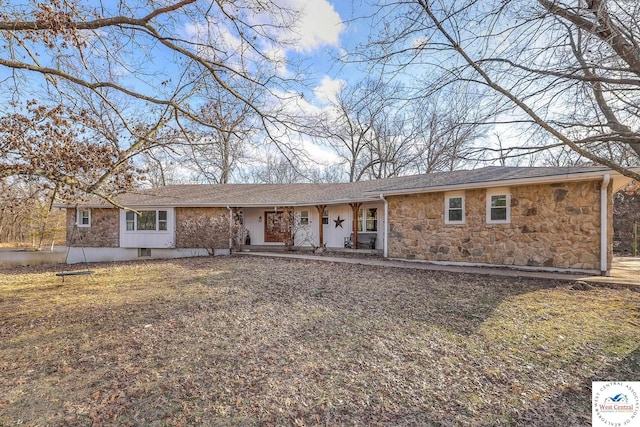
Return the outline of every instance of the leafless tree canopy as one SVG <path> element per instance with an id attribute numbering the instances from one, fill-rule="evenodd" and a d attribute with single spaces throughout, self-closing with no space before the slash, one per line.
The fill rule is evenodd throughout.
<path id="1" fill-rule="evenodd" d="M 545 135 L 545 148 L 564 145 L 591 161 L 608 166 L 634 178 L 639 175 L 628 168 L 640 164 L 640 123 L 639 119 L 640 91 L 640 2 L 628 0 L 468 0 L 413 0 L 404 2 L 380 2 L 378 12 L 374 19 L 385 23 L 375 28 L 374 40 L 359 52 L 358 59 L 383 66 L 387 75 L 406 75 L 422 69 L 423 77 L 416 86 L 416 96 L 428 96 L 452 83 L 467 82 L 472 86 L 489 88 L 492 95 L 476 107 L 493 113 L 497 121 L 513 127 L 529 126 L 528 133 L 542 131 Z M 532 138 L 515 144 L 525 152 L 540 150 Z"/>
<path id="2" fill-rule="evenodd" d="M 278 73 L 285 59 L 273 52 L 295 40 L 293 26 L 298 12 L 268 0 L 207 1 L 201 0 L 135 0 L 124 2 L 84 2 L 77 0 L 46 0 L 3 5 L 0 15 L 0 91 L 7 101 L 0 114 L 3 118 L 0 138 L 0 179 L 18 176 L 35 176 L 52 183 L 109 199 L 114 190 L 130 183 L 131 162 L 136 155 L 148 150 L 173 132 L 188 135 L 197 127 L 201 133 L 230 135 L 238 129 L 228 129 L 225 123 L 200 113 L 207 107 L 207 90 L 236 101 L 242 111 L 255 117 L 255 125 L 268 135 L 276 133 L 290 124 L 280 109 L 283 98 L 297 84 L 295 75 Z"/>
<path id="3" fill-rule="evenodd" d="M 352 182 L 364 179 L 377 179 L 409 174 L 453 170 L 470 157 L 469 152 L 471 145 L 480 134 L 480 124 L 484 119 L 461 96 L 439 97 L 435 94 L 427 98 L 413 98 L 404 86 L 371 80 L 367 80 L 351 86 L 343 85 L 332 105 L 317 118 L 316 134 L 318 142 L 328 145 L 335 153 L 347 170 L 348 181 Z"/>

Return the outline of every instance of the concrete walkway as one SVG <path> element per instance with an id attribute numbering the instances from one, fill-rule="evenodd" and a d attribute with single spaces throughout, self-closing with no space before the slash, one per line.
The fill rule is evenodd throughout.
<path id="1" fill-rule="evenodd" d="M 614 258 L 613 265 L 610 277 L 583 275 L 557 272 L 520 270 L 513 268 L 480 267 L 445 265 L 416 261 L 386 260 L 382 258 L 348 257 L 278 252 L 235 252 L 234 255 L 265 257 L 302 259 L 323 262 L 332 262 L 400 268 L 477 274 L 511 277 L 523 277 L 555 280 L 582 281 L 593 283 L 632 285 L 640 286 L 640 258 L 632 258 L 626 257 Z"/>

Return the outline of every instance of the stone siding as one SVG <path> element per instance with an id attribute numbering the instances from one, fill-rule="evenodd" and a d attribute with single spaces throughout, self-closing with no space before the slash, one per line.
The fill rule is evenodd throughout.
<path id="1" fill-rule="evenodd" d="M 115 208 L 91 208 L 91 227 L 77 227 L 77 233 L 74 229 L 76 220 L 76 210 L 72 208 L 68 208 L 66 218 L 66 234 L 67 244 L 76 247 L 82 246 L 87 247 L 119 247 L 119 210 Z"/>
<path id="2" fill-rule="evenodd" d="M 176 222 L 176 248 L 193 248 L 208 247 L 211 240 L 206 234 L 211 232 L 224 233 L 227 235 L 216 240 L 225 242 L 224 248 L 228 248 L 228 230 L 229 210 L 225 208 L 214 207 L 208 208 L 201 207 L 199 208 L 190 208 L 185 207 L 181 208 L 176 208 L 175 212 Z M 215 225 L 224 225 L 225 231 L 216 230 L 218 231 L 207 230 L 210 228 L 209 224 L 203 225 L 203 231 L 204 235 L 198 235 L 188 228 L 187 224 L 194 221 L 197 222 L 202 219 L 216 218 L 220 216 L 220 223 Z M 223 246 L 216 245 L 219 249 Z"/>
<path id="3" fill-rule="evenodd" d="M 444 192 L 388 197 L 389 207 L 389 225 L 388 252 L 390 257 L 434 261 L 465 262 L 520 266 L 534 266 L 594 270 L 600 270 L 600 181 L 590 181 L 542 185 L 531 185 L 510 187 L 511 199 L 511 220 L 509 224 L 486 224 L 486 189 L 465 191 L 465 224 L 449 225 L 444 224 Z M 612 209 L 608 212 L 609 236 L 609 248 L 612 248 Z M 608 261 L 610 266 L 612 255 L 609 250 Z M 608 193 L 611 201 L 611 188 Z"/>

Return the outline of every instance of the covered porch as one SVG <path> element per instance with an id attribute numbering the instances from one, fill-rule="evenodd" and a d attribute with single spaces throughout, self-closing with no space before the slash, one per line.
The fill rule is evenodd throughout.
<path id="1" fill-rule="evenodd" d="M 239 250 L 254 251 L 283 251 L 287 250 L 312 251 L 319 249 L 335 252 L 346 252 L 383 254 L 387 220 L 385 214 L 384 204 L 378 201 L 346 204 L 325 204 L 301 206 L 267 206 L 233 207 L 232 209 L 238 235 Z M 353 245 L 355 236 L 363 236 L 358 245 Z"/>

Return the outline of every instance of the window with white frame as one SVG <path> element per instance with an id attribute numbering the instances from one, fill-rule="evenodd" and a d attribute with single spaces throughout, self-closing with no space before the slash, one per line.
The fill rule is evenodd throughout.
<path id="1" fill-rule="evenodd" d="M 325 225 L 329 224 L 329 212 L 328 208 L 324 208 L 322 214 L 322 224 Z"/>
<path id="2" fill-rule="evenodd" d="M 465 224 L 465 202 L 464 193 L 457 192 L 455 193 L 445 193 L 445 224 Z"/>
<path id="3" fill-rule="evenodd" d="M 306 211 L 300 211 L 300 224 L 303 225 L 308 225 L 309 223 L 309 211 L 304 210 Z"/>
<path id="4" fill-rule="evenodd" d="M 91 225 L 91 213 L 90 209 L 78 209 L 77 211 L 77 215 L 76 222 L 78 227 L 90 227 Z"/>
<path id="5" fill-rule="evenodd" d="M 378 223 L 377 208 L 361 208 L 358 212 L 358 232 L 372 232 L 378 230 Z"/>
<path id="6" fill-rule="evenodd" d="M 166 210 L 142 210 L 137 213 L 130 211 L 126 212 L 125 222 L 126 230 L 129 231 L 167 231 L 167 224 L 168 218 Z"/>
<path id="7" fill-rule="evenodd" d="M 501 223 L 510 223 L 510 210 L 511 196 L 508 189 L 487 190 L 487 215 L 486 219 L 488 223 L 500 224 Z"/>

